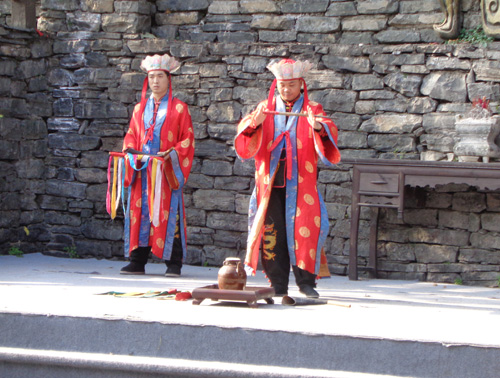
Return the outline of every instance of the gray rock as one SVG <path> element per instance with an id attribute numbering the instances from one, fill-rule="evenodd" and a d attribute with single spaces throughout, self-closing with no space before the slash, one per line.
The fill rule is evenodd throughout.
<path id="1" fill-rule="evenodd" d="M 258 13 L 278 13 L 278 5 L 275 1 L 269 0 L 240 0 L 240 12 L 243 13 L 255 14 Z"/>
<path id="2" fill-rule="evenodd" d="M 330 33 L 335 32 L 340 30 L 340 19 L 333 17 L 322 17 L 308 16 L 298 17 L 297 24 L 297 31 L 301 32 L 314 33 Z"/>
<path id="3" fill-rule="evenodd" d="M 281 6 L 282 13 L 322 13 L 326 11 L 329 4 L 329 0 L 310 0 L 306 3 L 300 0 L 292 0 L 284 2 Z"/>
<path id="4" fill-rule="evenodd" d="M 150 30 L 151 24 L 151 20 L 149 16 L 139 15 L 130 13 L 126 13 L 120 14 L 114 13 L 112 14 L 104 14 L 102 17 L 102 29 L 106 32 L 136 33 L 144 33 Z"/>
<path id="5" fill-rule="evenodd" d="M 84 184 L 75 182 L 70 182 L 59 180 L 47 180 L 47 194 L 56 196 L 73 198 L 77 198 L 84 199 L 85 197 L 85 191 L 88 185 Z"/>
<path id="6" fill-rule="evenodd" d="M 92 150 L 98 148 L 100 144 L 100 138 L 96 137 L 86 136 L 77 134 L 61 133 L 56 133 L 52 134 L 49 134 L 48 138 L 49 148 L 55 148 L 75 150 L 79 151 L 84 150 Z"/>
<path id="7" fill-rule="evenodd" d="M 342 22 L 342 30 L 349 31 L 358 31 L 356 32 L 365 31 L 375 31 L 375 32 L 383 30 L 386 26 L 388 20 L 386 16 L 376 15 L 374 16 L 355 16 L 343 19 Z"/>
<path id="8" fill-rule="evenodd" d="M 200 10 L 204 10 L 208 9 L 209 5 L 210 5 L 208 0 L 158 0 L 156 3 L 159 11 L 181 11 Z"/>
<path id="9" fill-rule="evenodd" d="M 208 190 L 198 189 L 193 195 L 194 207 L 205 210 L 213 210 L 234 212 L 235 208 L 235 199 L 234 194 L 227 191 L 215 190 Z"/>
<path id="10" fill-rule="evenodd" d="M 297 32 L 293 30 L 282 31 L 260 30 L 259 33 L 259 40 L 262 42 L 288 42 L 295 41 L 297 37 Z"/>
<path id="11" fill-rule="evenodd" d="M 323 57 L 322 60 L 326 67 L 333 70 L 338 71 L 345 71 L 363 73 L 370 73 L 370 59 L 363 57 L 354 57 L 333 55 L 331 54 Z"/>
<path id="12" fill-rule="evenodd" d="M 444 71 L 442 72 L 433 72 L 425 77 L 422 83 L 421 89 L 421 93 L 434 99 L 444 100 L 454 102 L 465 102 L 467 95 L 465 78 L 465 74 L 458 72 L 450 72 Z"/>

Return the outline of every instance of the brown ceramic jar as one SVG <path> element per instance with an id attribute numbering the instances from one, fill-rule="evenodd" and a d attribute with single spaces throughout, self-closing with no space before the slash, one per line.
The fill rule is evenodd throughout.
<path id="1" fill-rule="evenodd" d="M 218 276 L 218 285 L 219 289 L 224 290 L 244 290 L 246 286 L 247 275 L 241 262 L 239 258 L 233 257 L 229 257 L 225 259 L 222 267 L 219 269 Z"/>

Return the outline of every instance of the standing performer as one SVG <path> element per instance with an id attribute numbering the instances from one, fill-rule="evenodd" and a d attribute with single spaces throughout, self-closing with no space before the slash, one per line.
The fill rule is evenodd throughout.
<path id="1" fill-rule="evenodd" d="M 180 276 L 182 261 L 186 256 L 186 222 L 182 189 L 188 178 L 193 161 L 194 151 L 194 135 L 190 113 L 186 104 L 172 96 L 170 73 L 180 67 L 180 63 L 166 54 L 145 57 L 140 66 L 148 75 L 144 81 L 141 102 L 135 106 L 128 131 L 123 141 L 123 152 L 126 153 L 125 162 L 124 186 L 129 188 L 128 206 L 125 212 L 124 242 L 125 255 L 130 257 L 130 263 L 121 269 L 121 274 L 145 274 L 145 268 L 150 252 L 164 260 L 167 266 L 166 276 Z M 152 164 L 156 158 L 147 155 L 158 155 L 164 157 L 159 166 L 161 171 L 155 174 L 158 164 Z M 146 95 L 148 83 L 152 93 L 147 100 Z M 157 201 L 152 201 L 153 196 Z"/>
<path id="2" fill-rule="evenodd" d="M 308 62 L 285 59 L 278 62 L 273 62 L 267 67 L 275 76 L 267 101 L 261 102 L 254 111 L 240 120 L 234 148 L 241 159 L 255 158 L 255 187 L 249 205 L 249 232 L 245 264 L 255 272 L 258 264 L 259 248 L 262 241 L 262 266 L 278 296 L 286 295 L 288 291 L 289 274 L 291 265 L 299 291 L 308 297 L 319 297 L 316 289 L 316 278 L 330 276 L 323 248 L 328 232 L 328 218 L 325 205 L 317 187 L 317 166 L 318 156 L 328 167 L 340 161 L 340 153 L 337 147 L 337 128 L 331 120 L 326 118 L 321 105 L 308 99 L 306 84 L 303 77 L 313 65 Z M 304 113 L 302 117 L 275 113 Z M 280 96 L 274 96 L 276 85 Z"/>

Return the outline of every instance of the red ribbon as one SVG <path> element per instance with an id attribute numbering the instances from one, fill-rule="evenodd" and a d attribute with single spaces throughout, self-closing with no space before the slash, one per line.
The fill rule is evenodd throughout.
<path id="1" fill-rule="evenodd" d="M 273 151 L 282 140 L 285 136 L 286 150 L 287 175 L 287 179 L 291 181 L 292 173 L 292 148 L 290 135 L 289 131 L 286 131 L 282 133 L 275 140 L 271 147 L 271 151 Z"/>

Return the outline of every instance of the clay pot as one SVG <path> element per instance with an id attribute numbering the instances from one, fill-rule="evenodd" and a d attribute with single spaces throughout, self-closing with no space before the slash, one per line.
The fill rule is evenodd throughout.
<path id="1" fill-rule="evenodd" d="M 218 276 L 218 285 L 219 289 L 226 290 L 244 290 L 246 285 L 247 275 L 241 262 L 239 258 L 231 257 L 225 259 L 223 266 L 219 269 Z"/>

